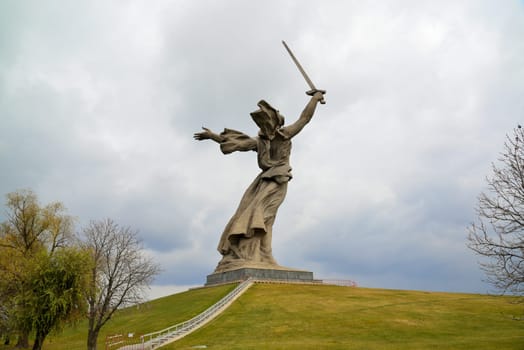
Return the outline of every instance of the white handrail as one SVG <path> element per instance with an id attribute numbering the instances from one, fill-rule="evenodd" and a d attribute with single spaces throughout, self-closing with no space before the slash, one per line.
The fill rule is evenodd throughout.
<path id="1" fill-rule="evenodd" d="M 182 322 L 161 330 L 149 333 L 141 336 L 141 349 L 152 349 L 164 344 L 176 337 L 188 332 L 208 320 L 217 315 L 220 310 L 225 306 L 254 282 L 251 278 L 244 281 L 219 301 L 198 315 L 187 321 Z M 126 347 L 120 349 L 128 349 L 127 347 Z"/>

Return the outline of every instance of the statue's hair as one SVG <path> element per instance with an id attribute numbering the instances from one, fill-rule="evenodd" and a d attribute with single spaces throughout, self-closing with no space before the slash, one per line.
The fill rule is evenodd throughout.
<path id="1" fill-rule="evenodd" d="M 283 126 L 286 119 L 280 114 L 278 110 L 273 107 L 267 102 L 264 100 L 260 100 L 257 105 L 258 105 L 259 109 L 251 113 L 251 115 L 256 124 L 260 127 L 269 123 L 273 128 L 277 128 Z"/>

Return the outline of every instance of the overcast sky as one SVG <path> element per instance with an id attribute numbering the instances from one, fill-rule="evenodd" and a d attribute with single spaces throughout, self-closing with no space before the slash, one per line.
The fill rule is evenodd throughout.
<path id="1" fill-rule="evenodd" d="M 281 265 L 313 271 L 316 278 L 355 280 L 360 286 L 483 293 L 489 291 L 475 257 L 466 247 L 466 228 L 475 218 L 475 204 L 506 137 L 524 117 L 524 1 L 471 0 L 429 1 L 181 1 L 6 1 L 0 3 L 0 195 L 26 188 L 34 190 L 43 204 L 60 200 L 78 220 L 78 231 L 89 221 L 109 217 L 122 225 L 137 229 L 147 250 L 164 269 L 153 284 L 152 297 L 193 285 L 202 285 L 221 257 L 215 249 L 222 231 L 245 190 L 259 171 L 254 152 L 223 155 L 215 143 L 194 141 L 191 136 L 204 125 L 218 132 L 227 126 L 254 136 L 258 130 L 249 115 L 260 98 L 268 100 L 292 123 L 308 102 L 307 86 L 280 42 L 285 39 L 319 88 L 326 89 L 326 105 L 319 105 L 313 120 L 295 139 L 291 159 L 294 177 L 275 221 L 273 244 L 274 256 Z"/>

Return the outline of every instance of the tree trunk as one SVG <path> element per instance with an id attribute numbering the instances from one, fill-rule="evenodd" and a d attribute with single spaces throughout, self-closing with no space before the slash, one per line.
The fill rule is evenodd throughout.
<path id="1" fill-rule="evenodd" d="M 24 332 L 20 333 L 17 341 L 16 348 L 29 348 L 29 332 L 23 331 Z"/>
<path id="2" fill-rule="evenodd" d="M 37 332 L 33 346 L 32 350 L 41 350 L 43 343 L 45 339 L 46 335 L 42 334 L 41 332 Z"/>
<path id="3" fill-rule="evenodd" d="M 99 330 L 88 329 L 87 346 L 87 350 L 97 350 L 97 337 L 98 339 Z"/>

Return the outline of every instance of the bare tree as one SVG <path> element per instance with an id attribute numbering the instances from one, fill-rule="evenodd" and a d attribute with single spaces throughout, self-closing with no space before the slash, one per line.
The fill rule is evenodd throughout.
<path id="1" fill-rule="evenodd" d="M 510 138 L 509 134 L 504 145 L 504 149 L 499 158 L 500 165 L 492 164 L 492 175 L 487 180 L 488 189 L 479 196 L 476 209 L 478 217 L 477 222 L 469 226 L 468 247 L 484 258 L 480 265 L 487 275 L 487 281 L 503 293 L 508 293 L 524 295 L 524 139 L 524 129 L 519 125 Z"/>
<path id="2" fill-rule="evenodd" d="M 87 346 L 89 350 L 96 350 L 99 331 L 113 315 L 118 308 L 143 301 L 143 293 L 160 270 L 159 266 L 144 254 L 141 242 L 138 238 L 137 233 L 128 227 L 121 227 L 109 219 L 99 221 L 92 221 L 83 231 L 85 238 L 86 248 L 90 250 L 92 258 L 91 282 L 86 294 L 88 305 L 88 331 Z"/>

